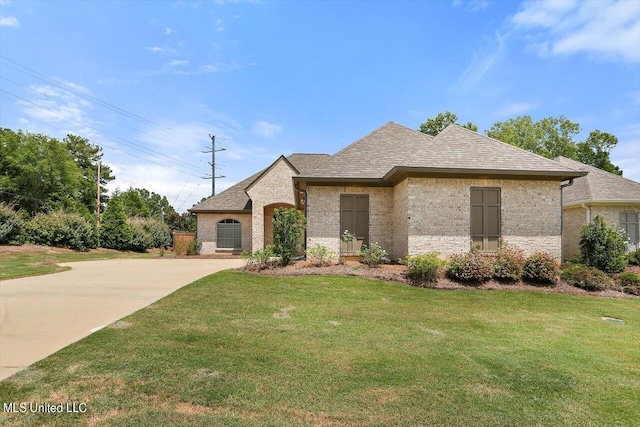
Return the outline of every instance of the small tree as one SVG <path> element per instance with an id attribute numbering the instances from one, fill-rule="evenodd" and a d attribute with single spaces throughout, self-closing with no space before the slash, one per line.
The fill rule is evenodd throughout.
<path id="1" fill-rule="evenodd" d="M 277 256 L 281 257 L 282 261 L 282 265 L 287 265 L 291 262 L 291 257 L 299 251 L 301 247 L 303 232 L 306 226 L 306 218 L 302 212 L 294 208 L 277 208 L 274 212 L 273 226 L 274 238 L 274 251 Z"/>
<path id="2" fill-rule="evenodd" d="M 626 267 L 627 261 L 625 257 L 626 247 L 626 235 L 623 231 L 608 225 L 604 219 L 598 214 L 591 223 L 583 226 L 581 232 L 580 248 L 582 261 L 587 265 L 595 267 L 600 270 L 609 273 L 615 273 L 623 271 Z"/>
<path id="3" fill-rule="evenodd" d="M 110 200 L 104 213 L 102 219 L 100 226 L 100 242 L 102 247 L 111 249 L 126 250 L 130 249 L 132 241 L 133 235 L 132 229 L 128 223 L 123 206 L 116 196 L 115 197 Z"/>

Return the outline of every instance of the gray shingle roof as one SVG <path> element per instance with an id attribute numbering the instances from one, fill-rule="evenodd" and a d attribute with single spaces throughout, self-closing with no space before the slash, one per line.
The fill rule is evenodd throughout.
<path id="1" fill-rule="evenodd" d="M 390 122 L 337 153 L 319 167 L 305 174 L 301 173 L 301 180 L 308 178 L 317 180 L 322 178 L 339 179 L 388 179 L 400 168 L 411 169 L 416 172 L 460 173 L 485 172 L 510 174 L 551 175 L 558 177 L 568 177 L 580 175 L 576 170 L 559 164 L 551 160 L 461 127 L 457 125 L 450 125 L 434 138 L 421 132 Z"/>
<path id="2" fill-rule="evenodd" d="M 321 166 L 300 175 L 305 177 L 328 178 L 383 178 L 386 173 L 395 166 L 407 164 L 414 158 L 421 147 L 429 145 L 433 138 L 425 134 L 397 124 L 393 122 L 388 123 L 341 150 L 325 161 Z"/>
<path id="3" fill-rule="evenodd" d="M 573 185 L 563 189 L 564 204 L 596 202 L 617 202 L 626 201 L 640 203 L 640 183 L 625 178 L 620 176 L 574 160 L 560 156 L 553 159 L 558 163 L 571 168 L 588 172 L 587 176 L 576 178 Z"/>
<path id="4" fill-rule="evenodd" d="M 194 212 L 229 211 L 244 211 L 251 212 L 251 201 L 245 192 L 245 188 L 249 186 L 264 172 L 269 168 L 265 168 L 240 182 L 212 197 L 211 197 L 189 209 L 189 211 Z M 303 173 L 316 167 L 331 156 L 327 154 L 311 154 L 295 153 L 285 158 L 298 170 Z"/>

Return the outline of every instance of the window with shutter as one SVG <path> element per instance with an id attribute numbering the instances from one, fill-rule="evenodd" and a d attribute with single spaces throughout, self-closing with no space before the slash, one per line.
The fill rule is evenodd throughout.
<path id="1" fill-rule="evenodd" d="M 369 195 L 344 194 L 340 196 L 340 225 L 341 235 L 346 230 L 355 235 L 357 240 L 362 240 L 364 244 L 369 244 Z"/>
<path id="2" fill-rule="evenodd" d="M 473 246 L 479 247 L 483 251 L 497 251 L 501 232 L 501 222 L 500 218 L 501 206 L 501 199 L 500 188 L 471 188 L 470 196 L 471 208 L 470 212 L 471 220 L 471 238 Z"/>

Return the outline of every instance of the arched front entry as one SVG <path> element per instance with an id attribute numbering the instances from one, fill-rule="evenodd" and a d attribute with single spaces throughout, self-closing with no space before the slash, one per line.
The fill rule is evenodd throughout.
<path id="1" fill-rule="evenodd" d="M 286 203 L 274 203 L 264 207 L 264 245 L 273 244 L 273 221 L 274 213 L 275 209 L 280 208 L 294 208 L 294 206 L 290 204 Z"/>

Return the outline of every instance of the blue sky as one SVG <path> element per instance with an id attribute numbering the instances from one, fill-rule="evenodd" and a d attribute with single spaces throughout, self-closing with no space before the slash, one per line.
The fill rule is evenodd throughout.
<path id="1" fill-rule="evenodd" d="M 452 111 L 464 122 L 473 121 L 483 132 L 495 122 L 525 114 L 537 118 L 564 115 L 581 125 L 580 141 L 595 129 L 616 134 L 620 142 L 611 157 L 627 177 L 640 182 L 640 1 L 541 2 L 473 1 L 350 2 L 136 1 L 0 1 L 0 126 L 62 137 L 69 132 L 84 136 L 105 149 L 104 161 L 112 166 L 117 178 L 109 188 L 143 187 L 167 196 L 176 209 L 183 211 L 211 192 L 211 181 L 199 178 L 209 172 L 210 155 L 201 153 L 210 142 L 208 134 L 215 134 L 225 151 L 218 154 L 219 172 L 227 177 L 216 182 L 218 192 L 267 166 L 281 154 L 300 152 L 332 154 L 390 120 L 414 128 L 439 112 Z"/>

